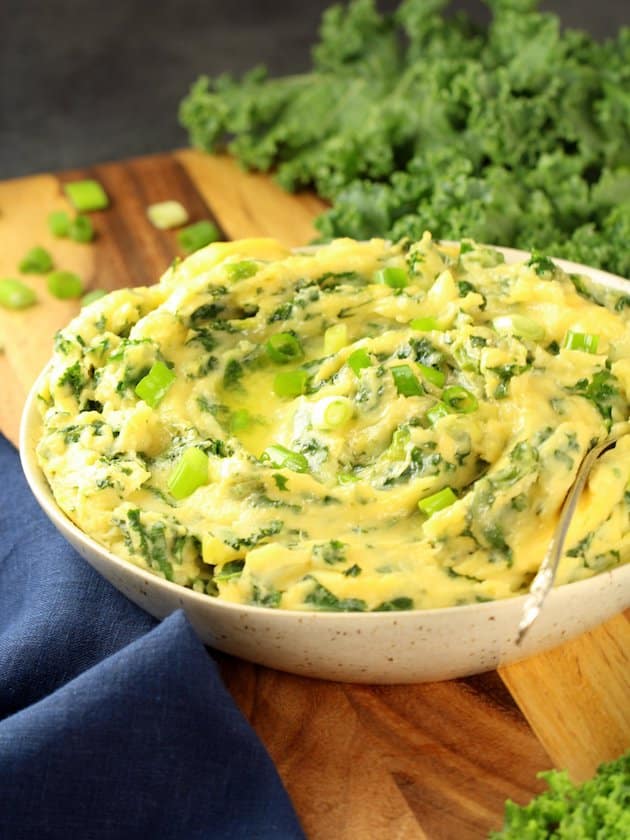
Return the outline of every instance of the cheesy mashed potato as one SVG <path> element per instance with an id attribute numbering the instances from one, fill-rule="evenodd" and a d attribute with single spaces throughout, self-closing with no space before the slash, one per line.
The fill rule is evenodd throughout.
<path id="1" fill-rule="evenodd" d="M 171 581 L 232 602 L 282 608 L 367 611 L 443 607 L 506 597 L 526 591 L 543 557 L 565 495 L 586 452 L 627 420 L 630 395 L 630 298 L 603 296 L 541 256 L 510 266 L 497 251 L 468 241 L 451 248 L 437 246 L 427 233 L 418 244 L 339 240 L 319 249 L 290 253 L 268 239 L 213 245 L 172 266 L 156 286 L 117 291 L 85 308 L 57 337 L 54 358 L 39 398 L 44 425 L 37 455 L 60 507 L 80 528 L 116 554 Z M 622 439 L 594 468 L 567 540 L 557 582 L 573 582 L 626 562 L 630 555 L 630 439 Z"/>

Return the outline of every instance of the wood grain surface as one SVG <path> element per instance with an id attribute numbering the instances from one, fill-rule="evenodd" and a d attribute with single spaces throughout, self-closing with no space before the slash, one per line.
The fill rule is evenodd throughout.
<path id="1" fill-rule="evenodd" d="M 535 774 L 553 766 L 566 767 L 577 781 L 591 776 L 600 762 L 616 757 L 630 747 L 630 621 L 622 614 L 593 631 L 548 652 L 484 675 L 437 684 L 377 687 L 324 682 L 292 676 L 217 654 L 225 681 L 270 752 L 289 791 L 308 837 L 314 840 L 417 840 L 464 840 L 483 837 L 501 825 L 505 798 L 524 803 L 545 786 Z M 0 183 L 0 276 L 18 276 L 16 266 L 27 249 L 37 243 L 51 249 L 58 267 L 77 270 L 90 288 L 111 289 L 154 282 L 178 253 L 174 232 L 156 230 L 146 219 L 146 205 L 165 199 L 180 199 L 193 219 L 213 218 L 227 238 L 270 234 L 289 246 L 305 244 L 316 235 L 311 222 L 324 205 L 312 195 L 288 196 L 266 177 L 243 173 L 232 160 L 185 150 L 59 174 L 37 176 Z M 19 313 L 0 309 L 0 429 L 16 443 L 20 412 L 27 390 L 51 352 L 53 333 L 78 311 L 78 303 L 52 300 L 45 288 L 45 278 L 29 276 L 41 304 Z M 113 202 L 109 209 L 92 215 L 99 238 L 90 246 L 52 238 L 46 228 L 47 213 L 66 205 L 61 188 L 63 181 L 93 176 L 102 182 Z"/>

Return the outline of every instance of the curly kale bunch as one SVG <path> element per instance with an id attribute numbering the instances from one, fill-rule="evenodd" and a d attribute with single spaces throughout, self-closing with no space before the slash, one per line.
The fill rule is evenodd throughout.
<path id="1" fill-rule="evenodd" d="M 229 150 L 248 168 L 274 172 L 285 189 L 313 188 L 333 206 L 315 222 L 323 237 L 419 237 L 426 228 L 440 238 L 471 239 L 541 251 L 630 275 L 630 29 L 624 27 L 615 39 L 601 44 L 581 32 L 561 29 L 557 16 L 537 11 L 537 0 L 486 0 L 494 16 L 487 29 L 476 29 L 466 16 L 444 17 L 447 0 L 403 0 L 395 14 L 380 15 L 373 0 L 353 0 L 346 6 L 332 6 L 324 15 L 311 73 L 270 80 L 263 68 L 254 69 L 242 79 L 200 77 L 182 103 L 180 116 L 193 144 L 211 152 L 230 138 Z"/>
<path id="2" fill-rule="evenodd" d="M 531 801 L 528 805 L 521 807 L 510 801 L 506 805 L 505 822 L 502 830 L 491 835 L 491 840 L 551 840 L 555 838 L 570 840 L 626 840 L 630 835 L 630 752 L 618 759 L 600 766 L 594 778 L 575 787 L 565 771 L 550 771 L 539 774 L 547 781 L 549 789 Z"/>

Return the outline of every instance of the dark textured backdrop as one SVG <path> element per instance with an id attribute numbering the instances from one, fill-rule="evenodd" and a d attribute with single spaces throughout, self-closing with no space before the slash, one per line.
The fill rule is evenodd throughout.
<path id="1" fill-rule="evenodd" d="M 306 69 L 309 49 L 314 40 L 321 11 L 330 3 L 323 0 L 101 0 L 0 0 L 0 178 L 86 164 L 185 145 L 186 135 L 177 123 L 177 105 L 194 78 L 201 73 L 242 72 L 257 63 L 266 63 L 274 74 Z M 620 25 L 630 23 L 630 0 L 548 0 L 541 5 L 558 13 L 565 25 L 584 28 L 601 38 L 615 33 Z M 468 9 L 477 20 L 483 20 L 486 12 L 481 2 L 460 0 L 452 7 Z M 382 1 L 379 8 L 393 8 L 397 3 Z"/>

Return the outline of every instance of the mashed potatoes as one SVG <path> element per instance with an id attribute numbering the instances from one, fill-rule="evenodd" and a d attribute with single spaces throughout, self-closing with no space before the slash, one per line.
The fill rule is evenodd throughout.
<path id="1" fill-rule="evenodd" d="M 290 609 L 387 610 L 442 607 L 511 596 L 526 590 L 542 559 L 567 490 L 585 453 L 627 419 L 630 393 L 630 338 L 625 297 L 596 302 L 578 277 L 570 277 L 545 257 L 507 266 L 499 252 L 464 240 L 460 247 L 439 248 L 428 234 L 415 245 L 339 240 L 317 250 L 291 254 L 269 239 L 212 245 L 170 268 L 157 286 L 117 291 L 90 305 L 57 338 L 54 358 L 39 399 L 44 424 L 37 455 L 60 507 L 83 530 L 113 552 L 171 581 L 229 601 Z M 572 582 L 628 561 L 630 554 L 630 439 L 623 439 L 594 468 L 569 535 L 557 581 Z"/>

